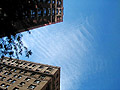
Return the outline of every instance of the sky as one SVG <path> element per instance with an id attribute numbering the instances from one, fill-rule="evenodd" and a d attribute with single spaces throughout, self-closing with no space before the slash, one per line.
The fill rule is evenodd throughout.
<path id="1" fill-rule="evenodd" d="M 30 49 L 31 49 L 33 53 L 31 57 L 26 59 L 23 55 L 20 59 L 31 61 L 39 63 L 47 64 L 61 67 L 61 83 L 60 81 L 61 87 L 60 85 L 61 90 L 120 90 L 120 56 L 120 5 L 120 0 L 64 0 L 64 18 L 63 22 L 43 27 L 38 28 L 34 30 L 31 30 L 31 34 L 29 34 L 25 32 L 22 34 L 24 35 L 23 39 L 24 45 L 25 45 Z"/>

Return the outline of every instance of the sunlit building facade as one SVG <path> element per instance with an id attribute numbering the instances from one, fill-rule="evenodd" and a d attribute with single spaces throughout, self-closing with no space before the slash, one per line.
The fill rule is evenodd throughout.
<path id="1" fill-rule="evenodd" d="M 6 57 L 5 59 L 1 60 L 0 61 L 0 90 L 60 90 L 60 67 L 58 67 L 47 65 L 36 63 L 26 61 L 22 60 L 14 59 L 10 59 Z"/>

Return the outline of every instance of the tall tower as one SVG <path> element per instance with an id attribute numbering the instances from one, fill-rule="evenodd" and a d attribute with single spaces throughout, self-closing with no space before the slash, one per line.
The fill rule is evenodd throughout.
<path id="1" fill-rule="evenodd" d="M 35 28 L 44 26 L 52 24 L 58 23 L 63 21 L 63 0 L 0 0 L 0 19 L 1 29 L 3 32 L 5 36 L 7 32 L 11 33 L 13 32 L 17 33 L 21 32 Z"/>
<path id="2" fill-rule="evenodd" d="M 53 66 L 47 65 L 36 63 L 25 61 L 16 59 L 12 59 L 6 58 L 2 60 L 0 60 L 0 90 L 60 90 L 60 67 Z"/>

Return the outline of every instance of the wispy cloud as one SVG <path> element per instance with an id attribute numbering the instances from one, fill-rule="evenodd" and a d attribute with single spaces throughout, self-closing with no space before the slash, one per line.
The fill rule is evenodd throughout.
<path id="1" fill-rule="evenodd" d="M 25 37 L 23 40 L 25 45 L 32 49 L 33 53 L 32 57 L 29 58 L 30 61 L 34 61 L 34 62 L 50 64 L 60 66 L 61 68 L 61 90 L 72 90 L 77 90 L 78 86 L 75 87 L 71 87 L 77 83 L 75 82 L 82 81 L 83 76 L 82 75 L 84 72 L 84 58 L 89 52 L 89 48 L 91 48 L 91 41 L 89 41 L 94 39 L 94 37 L 93 36 L 86 27 L 87 27 L 90 25 L 88 21 L 85 20 L 84 24 L 79 24 L 75 26 L 71 23 L 68 28 L 68 25 L 62 25 L 64 26 L 59 25 L 54 27 L 53 29 L 51 25 L 52 30 L 48 29 L 51 27 L 44 27 L 39 29 L 33 30 L 31 35 L 24 34 L 24 38 Z M 65 28 L 60 28 L 63 27 Z M 79 84 L 81 84 L 80 82 Z"/>

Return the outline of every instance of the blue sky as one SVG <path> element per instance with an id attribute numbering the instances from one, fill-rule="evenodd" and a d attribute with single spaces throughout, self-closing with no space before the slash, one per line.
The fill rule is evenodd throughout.
<path id="1" fill-rule="evenodd" d="M 28 48 L 32 50 L 33 54 L 30 58 L 21 57 L 20 59 L 41 63 L 48 64 L 61 67 L 61 90 L 120 90 L 120 86 L 119 88 L 120 82 L 120 65 L 119 67 L 120 61 L 120 9 L 120 0 L 64 0 L 64 22 L 44 27 L 38 28 L 34 30 L 32 30 L 30 36 L 29 34 L 24 32 L 24 36 L 23 41 L 26 46 L 28 46 Z"/>

